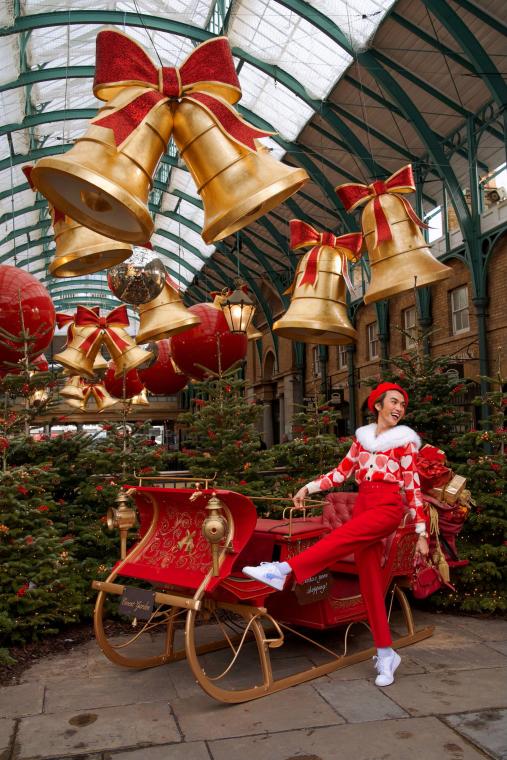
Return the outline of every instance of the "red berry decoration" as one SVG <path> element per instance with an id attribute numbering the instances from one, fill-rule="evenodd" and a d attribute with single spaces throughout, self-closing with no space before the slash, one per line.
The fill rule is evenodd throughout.
<path id="1" fill-rule="evenodd" d="M 123 399 L 123 376 L 115 377 L 116 367 L 114 362 L 110 362 L 104 378 L 104 384 L 108 392 L 114 397 Z M 145 388 L 139 377 L 137 369 L 133 369 L 126 373 L 125 380 L 125 398 L 128 399 L 139 394 Z"/>
<path id="2" fill-rule="evenodd" d="M 171 342 L 172 356 L 178 367 L 186 374 L 198 380 L 203 380 L 209 372 L 219 374 L 218 346 L 220 346 L 220 367 L 223 372 L 246 356 L 247 348 L 247 338 L 245 334 L 237 333 L 231 333 L 223 313 L 211 304 L 204 303 L 191 306 L 188 310 L 200 318 L 200 324 L 172 337 Z"/>
<path id="3" fill-rule="evenodd" d="M 157 354 L 157 358 L 155 362 L 147 368 L 138 370 L 139 376 L 144 385 L 152 394 L 159 395 L 173 395 L 184 388 L 188 381 L 188 377 L 183 374 L 178 374 L 171 359 L 171 343 L 170 339 L 162 339 L 156 343 Z"/>
<path id="4" fill-rule="evenodd" d="M 53 337 L 55 326 L 55 309 L 49 293 L 38 279 L 24 270 L 14 266 L 2 265 L 0 269 L 0 327 L 12 334 L 18 336 L 22 329 L 21 310 L 25 329 L 34 338 L 29 345 L 29 351 L 32 357 L 37 356 L 49 346 Z M 24 353 L 23 345 L 9 341 L 3 338 L 1 342 L 9 345 L 0 345 L 0 364 L 18 361 Z"/>

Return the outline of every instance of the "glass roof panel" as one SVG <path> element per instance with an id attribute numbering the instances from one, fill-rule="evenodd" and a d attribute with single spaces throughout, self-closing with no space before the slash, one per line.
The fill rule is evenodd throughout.
<path id="1" fill-rule="evenodd" d="M 278 65 L 298 80 L 313 98 L 324 98 L 353 59 L 326 35 L 297 13 L 272 0 L 240 0 L 233 5 L 228 34 L 231 44 L 251 53 L 262 60 Z"/>
<path id="2" fill-rule="evenodd" d="M 241 105 L 266 119 L 280 134 L 285 140 L 294 140 L 307 122 L 312 116 L 314 112 L 312 108 L 283 85 L 277 83 L 268 75 L 249 64 L 245 64 L 241 69 L 239 76 L 243 94 L 241 101 Z"/>
<path id="3" fill-rule="evenodd" d="M 325 15 L 348 37 L 356 51 L 364 48 L 367 42 L 373 35 L 390 7 L 394 4 L 395 0 L 307 0 L 308 4 L 314 7 Z"/>

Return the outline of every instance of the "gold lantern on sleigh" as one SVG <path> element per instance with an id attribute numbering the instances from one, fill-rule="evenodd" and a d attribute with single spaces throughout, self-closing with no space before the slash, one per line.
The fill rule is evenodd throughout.
<path id="1" fill-rule="evenodd" d="M 416 191 L 411 165 L 407 165 L 384 181 L 376 181 L 368 185 L 348 183 L 337 187 L 336 191 L 348 212 L 366 203 L 362 216 L 362 229 L 368 253 L 372 278 L 363 299 L 366 304 L 381 300 L 417 287 L 426 286 L 448 277 L 452 270 L 437 260 L 431 253 L 421 229 L 428 227 L 417 216 L 410 204 L 402 195 Z"/>
<path id="2" fill-rule="evenodd" d="M 92 121 L 88 130 L 66 154 L 40 159 L 33 168 L 33 181 L 38 190 L 67 215 L 101 234 L 130 243 L 142 243 L 151 237 L 154 226 L 146 205 L 156 167 L 167 147 L 174 126 L 174 138 L 202 196 L 205 212 L 203 237 L 206 242 L 218 240 L 248 224 L 293 194 L 309 178 L 304 170 L 284 166 L 259 149 L 254 139 L 270 134 L 253 127 L 240 117 L 231 106 L 240 99 L 241 91 L 228 41 L 225 37 L 214 38 L 198 46 L 179 67 L 156 67 L 141 47 L 125 35 L 114 30 L 104 30 L 98 34 L 94 94 L 107 103 Z"/>
<path id="3" fill-rule="evenodd" d="M 290 220 L 291 248 L 297 249 L 311 245 L 312 249 L 302 257 L 297 268 L 290 305 L 285 315 L 274 323 L 273 330 L 282 337 L 307 343 L 330 345 L 340 345 L 352 343 L 357 339 L 357 334 L 348 317 L 346 299 L 346 282 L 352 287 L 348 278 L 347 261 L 356 261 L 361 247 L 362 237 L 360 233 L 353 233 L 337 237 L 330 233 L 319 233 L 313 227 L 300 220 Z"/>

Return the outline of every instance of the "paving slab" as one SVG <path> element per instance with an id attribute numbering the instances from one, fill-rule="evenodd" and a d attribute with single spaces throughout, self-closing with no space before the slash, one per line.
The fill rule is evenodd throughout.
<path id="1" fill-rule="evenodd" d="M 56 757 L 109 750 L 133 748 L 179 742 L 181 737 L 168 705 L 159 703 L 105 708 L 88 712 L 78 712 L 74 711 L 30 717 L 21 720 L 16 738 L 14 755 L 17 760 L 39 760 L 43 758 L 49 760 Z"/>
<path id="2" fill-rule="evenodd" d="M 507 656 L 507 640 L 503 640 L 501 641 L 490 641 L 485 645 Z"/>
<path id="3" fill-rule="evenodd" d="M 479 668 L 488 668 L 507 667 L 507 656 L 482 643 L 476 644 L 459 645 L 452 647 L 432 646 L 432 640 L 428 639 L 411 649 L 411 656 L 413 660 L 424 666 L 428 671 L 455 670 L 471 670 Z"/>
<path id="4" fill-rule="evenodd" d="M 444 720 L 457 731 L 499 760 L 507 759 L 507 710 L 484 710 L 479 712 L 445 716 Z"/>
<path id="5" fill-rule="evenodd" d="M 208 751 L 204 742 L 185 742 L 184 744 L 174 745 L 166 745 L 138 750 L 117 753 L 113 754 L 107 753 L 104 754 L 104 760 L 210 760 L 210 756 Z"/>
<path id="6" fill-rule="evenodd" d="M 408 713 L 391 700 L 384 692 L 366 681 L 343 682 L 337 681 L 327 681 L 320 679 L 313 684 L 317 692 L 349 723 L 358 723 L 408 717 Z"/>
<path id="7" fill-rule="evenodd" d="M 452 730 L 433 717 L 419 719 L 407 719 L 365 723 L 360 728 L 356 725 L 340 725 L 312 730 L 295 730 L 263 736 L 254 736 L 210 742 L 209 746 L 213 760 L 260 760 L 347 760 L 409 760 L 413 758 L 420 760 L 484 760 L 484 753 L 475 749 Z"/>
<path id="8" fill-rule="evenodd" d="M 186 741 L 223 738 L 231 736 L 242 736 L 250 734 L 264 734 L 271 731 L 284 731 L 292 729 L 296 725 L 302 727 L 312 727 L 342 723 L 344 719 L 337 714 L 320 696 L 311 685 L 304 684 L 267 697 L 240 704 L 228 705 L 219 703 L 204 694 L 191 698 L 173 701 L 171 706 Z"/>
<path id="9" fill-rule="evenodd" d="M 36 681 L 61 680 L 65 680 L 72 676 L 84 676 L 87 672 L 87 653 L 84 648 L 79 647 L 61 654 L 47 656 L 37 662 L 24 672 L 20 678 L 20 682 L 24 683 Z"/>
<path id="10" fill-rule="evenodd" d="M 455 617 L 455 625 L 464 630 L 470 635 L 475 636 L 484 641 L 498 641 L 507 639 L 507 620 L 501 619 L 482 618 L 462 617 Z"/>
<path id="11" fill-rule="evenodd" d="M 394 684 L 386 688 L 389 697 L 405 710 L 414 716 L 446 714 L 492 708 L 507 707 L 507 668 L 488 668 L 468 671 L 453 671 L 410 676 L 396 680 Z"/>
<path id="12" fill-rule="evenodd" d="M 3 718 L 16 718 L 24 716 L 35 715 L 42 712 L 43 708 L 44 692 L 44 684 L 40 683 L 29 683 L 0 688 L 0 713 Z"/>
<path id="13" fill-rule="evenodd" d="M 15 721 L 11 719 L 0 719 L 0 752 L 5 752 L 10 747 L 10 743 L 14 733 L 15 727 Z"/>
<path id="14" fill-rule="evenodd" d="M 44 713 L 53 713 L 63 710 L 81 710 L 139 703 L 144 702 L 167 702 L 177 696 L 176 692 L 165 667 L 140 671 L 122 669 L 122 671 L 115 670 L 114 674 L 93 678 L 87 677 L 74 677 L 64 684 L 60 682 L 49 682 L 46 688 L 46 694 L 44 704 Z"/>

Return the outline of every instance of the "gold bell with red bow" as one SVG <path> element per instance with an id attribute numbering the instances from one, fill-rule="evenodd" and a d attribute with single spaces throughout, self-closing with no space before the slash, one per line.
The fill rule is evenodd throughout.
<path id="1" fill-rule="evenodd" d="M 143 387 L 143 390 L 138 394 L 137 394 L 127 401 L 132 405 L 142 405 L 146 406 L 150 405 L 148 398 L 147 389 Z"/>
<path id="2" fill-rule="evenodd" d="M 76 325 L 74 320 L 69 326 L 67 343 L 63 351 L 54 355 L 54 360 L 59 363 L 73 374 L 85 377 L 92 379 L 94 375 L 94 362 L 102 342 L 102 337 L 92 325 Z M 59 315 L 57 315 L 57 324 L 59 324 Z M 66 318 L 67 315 L 60 315 Z"/>
<path id="3" fill-rule="evenodd" d="M 311 250 L 302 257 L 297 268 L 290 305 L 285 315 L 273 324 L 273 329 L 279 336 L 306 343 L 330 345 L 342 345 L 354 342 L 357 338 L 357 334 L 348 317 L 346 299 L 346 284 L 352 289 L 347 270 L 347 261 L 357 261 L 362 242 L 362 234 L 353 233 L 337 237 L 330 233 L 319 233 L 310 225 L 300 220 L 290 220 L 290 247 L 297 250 L 303 247 L 312 246 Z"/>
<path id="4" fill-rule="evenodd" d="M 79 401 L 83 401 L 84 397 L 83 388 L 83 382 L 81 377 L 77 375 L 72 375 L 66 382 L 64 386 L 60 391 L 60 396 L 66 399 L 74 399 Z"/>
<path id="5" fill-rule="evenodd" d="M 102 383 L 98 383 L 87 387 L 93 396 L 99 413 L 103 412 L 107 409 L 119 403 L 119 399 L 112 397 Z M 85 406 L 87 400 L 89 396 L 86 396 L 85 401 Z"/>
<path id="6" fill-rule="evenodd" d="M 175 335 L 199 324 L 201 320 L 185 307 L 176 284 L 167 275 L 165 284 L 160 294 L 151 301 L 138 307 L 140 319 L 139 329 L 136 338 L 138 345 L 151 341 L 157 341 Z"/>
<path id="7" fill-rule="evenodd" d="M 48 268 L 49 273 L 56 277 L 74 277 L 92 273 L 111 267 L 122 262 L 132 254 L 132 249 L 130 245 L 107 238 L 74 221 L 49 202 L 49 208 L 53 223 L 55 246 L 55 255 Z M 24 166 L 22 169 L 32 189 L 35 190 L 31 177 L 33 166 Z"/>
<path id="8" fill-rule="evenodd" d="M 362 216 L 362 228 L 370 262 L 371 280 L 363 299 L 366 304 L 378 301 L 417 287 L 426 286 L 447 278 L 452 270 L 440 262 L 433 255 L 420 229 L 429 226 L 420 220 L 404 195 L 416 191 L 411 165 L 407 165 L 384 181 L 376 181 L 368 185 L 348 183 L 337 187 L 336 191 L 347 211 L 351 211 L 366 203 Z"/>

